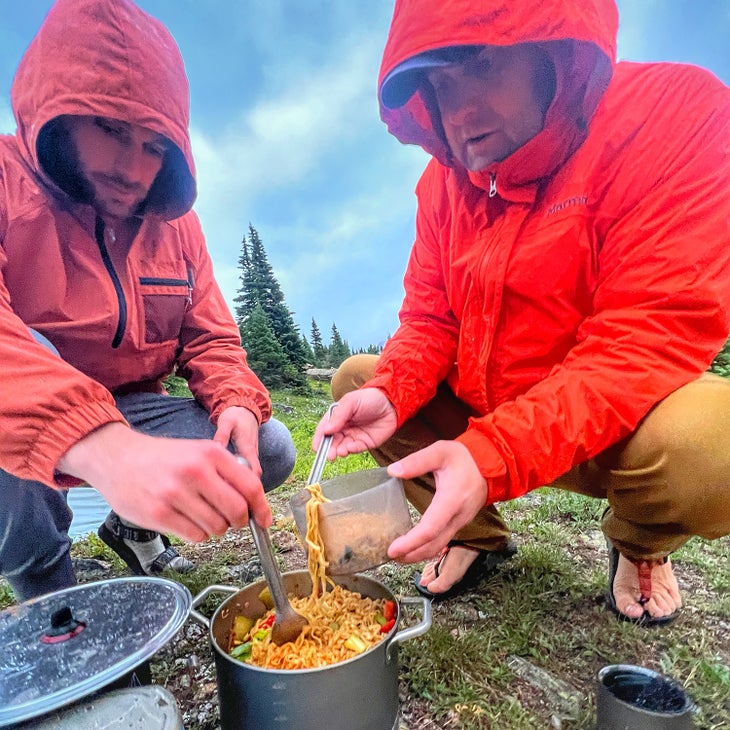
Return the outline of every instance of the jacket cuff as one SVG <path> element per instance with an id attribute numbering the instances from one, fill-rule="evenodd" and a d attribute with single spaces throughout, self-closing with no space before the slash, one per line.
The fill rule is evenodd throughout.
<path id="1" fill-rule="evenodd" d="M 261 409 L 261 404 L 252 398 L 243 398 L 237 397 L 217 404 L 210 414 L 210 422 L 215 426 L 221 413 L 229 407 L 241 407 L 246 409 L 253 413 L 256 418 L 259 425 L 260 426 L 271 418 L 271 407 L 265 410 Z"/>
<path id="2" fill-rule="evenodd" d="M 111 423 L 120 422 L 127 425 L 126 420 L 112 403 L 97 401 L 85 405 L 76 407 L 51 423 L 41 432 L 30 450 L 24 473 L 18 476 L 22 478 L 39 481 L 51 487 L 63 488 L 84 483 L 56 471 L 56 465 L 60 459 L 73 445 L 98 428 Z"/>
<path id="3" fill-rule="evenodd" d="M 454 440 L 466 445 L 481 474 L 487 482 L 488 488 L 486 505 L 492 504 L 509 499 L 509 478 L 506 462 L 492 441 L 483 434 L 473 429 L 468 429 Z"/>
<path id="4" fill-rule="evenodd" d="M 405 393 L 406 388 L 393 388 L 390 378 L 383 376 L 376 375 L 361 386 L 361 388 L 374 388 L 380 390 L 392 405 L 396 415 L 398 429 L 418 412 L 419 407 L 413 405 L 415 398 L 398 398 L 399 394 Z"/>

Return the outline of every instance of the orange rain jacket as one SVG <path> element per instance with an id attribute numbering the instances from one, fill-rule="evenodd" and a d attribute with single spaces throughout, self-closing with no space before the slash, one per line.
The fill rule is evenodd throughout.
<path id="1" fill-rule="evenodd" d="M 433 156 L 417 186 L 416 236 L 404 282 L 406 291 L 397 331 L 385 346 L 371 385 L 382 389 L 394 405 L 400 424 L 414 414 L 446 379 L 458 397 L 478 413 L 458 440 L 466 445 L 489 484 L 488 503 L 511 499 L 549 482 L 631 433 L 651 406 L 705 371 L 728 337 L 730 314 L 730 90 L 706 70 L 680 64 L 614 62 L 618 14 L 613 0 L 552 0 L 528 2 L 501 0 L 397 0 L 380 72 L 380 84 L 399 63 L 419 53 L 454 45 L 540 43 L 556 66 L 557 91 L 542 131 L 508 158 L 479 173 L 469 173 L 452 160 L 432 121 L 428 84 L 396 111 L 381 105 L 381 117 L 400 142 L 418 144 Z"/>
<path id="2" fill-rule="evenodd" d="M 216 283 L 199 221 L 190 209 L 195 196 L 194 168 L 188 133 L 189 93 L 182 60 L 173 38 L 162 25 L 126 0 L 57 0 L 19 65 L 12 89 L 12 104 L 17 123 L 16 136 L 0 136 L 0 449 L 0 468 L 20 477 L 54 485 L 54 465 L 70 446 L 102 424 L 123 420 L 111 393 L 138 390 L 163 392 L 162 381 L 177 366 L 213 422 L 222 409 L 235 405 L 249 408 L 261 422 L 270 418 L 270 400 L 264 387 L 248 366 L 237 327 Z M 45 123 L 62 114 L 100 115 L 142 125 L 169 138 L 175 145 L 151 191 L 141 228 L 127 255 L 96 242 L 94 210 L 74 201 L 58 188 L 39 162 L 37 142 Z M 63 362 L 32 338 L 29 327 L 46 336 L 60 352 Z"/>

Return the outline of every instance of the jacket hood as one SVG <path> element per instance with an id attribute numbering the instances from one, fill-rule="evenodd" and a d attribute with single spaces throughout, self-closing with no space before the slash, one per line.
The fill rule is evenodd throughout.
<path id="1" fill-rule="evenodd" d="M 20 62 L 12 85 L 11 100 L 23 153 L 37 172 L 49 178 L 39 158 L 39 136 L 48 123 L 62 115 L 84 115 L 103 116 L 142 126 L 166 137 L 173 143 L 146 203 L 146 211 L 170 220 L 179 217 L 191 208 L 196 195 L 195 172 L 189 136 L 189 89 L 182 58 L 174 38 L 161 23 L 127 0 L 57 0 Z"/>
<path id="2" fill-rule="evenodd" d="M 422 82 L 412 96 L 400 106 L 389 108 L 384 101 L 384 81 L 386 102 L 396 97 L 387 86 L 402 68 L 412 67 L 410 73 L 417 73 L 418 57 L 456 46 L 540 44 L 556 68 L 556 91 L 541 132 L 498 166 L 508 172 L 509 183 L 520 186 L 552 173 L 585 137 L 587 126 L 611 78 L 615 61 L 618 14 L 614 0 L 409 0 L 397 0 L 379 74 L 378 90 L 381 117 L 392 134 L 402 142 L 419 145 L 444 165 L 456 166 L 432 116 L 438 114 L 427 82 Z M 484 186 L 483 173 L 470 173 L 469 177 L 478 185 Z"/>

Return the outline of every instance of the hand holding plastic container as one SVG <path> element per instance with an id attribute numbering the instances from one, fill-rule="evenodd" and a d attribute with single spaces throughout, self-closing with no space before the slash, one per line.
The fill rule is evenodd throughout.
<path id="1" fill-rule="evenodd" d="M 392 541 L 411 530 L 412 522 L 401 479 L 388 476 L 385 467 L 348 473 L 325 481 L 319 482 L 324 496 L 331 501 L 319 504 L 319 526 L 324 546 L 325 558 L 328 563 L 327 574 L 340 575 L 354 573 L 372 568 L 389 561 L 387 550 Z M 301 541 L 306 551 L 306 504 L 311 495 L 306 488 L 290 498 L 290 503 Z"/>

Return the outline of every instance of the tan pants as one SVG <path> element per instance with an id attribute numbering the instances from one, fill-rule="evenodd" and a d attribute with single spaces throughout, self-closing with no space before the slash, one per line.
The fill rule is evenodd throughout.
<path id="1" fill-rule="evenodd" d="M 692 535 L 712 539 L 730 534 L 730 381 L 715 375 L 706 374 L 677 390 L 653 408 L 630 437 L 556 479 L 550 486 L 609 500 L 602 526 L 603 532 L 623 554 L 630 558 L 644 560 L 660 559 L 682 546 Z M 386 465 L 441 439 L 451 440 L 465 431 L 468 417 L 475 414 L 443 383 L 435 397 L 372 455 L 378 464 Z M 494 506 L 488 506 L 479 511 L 472 521 L 457 533 L 456 538 L 481 549 L 496 549 L 506 544 L 511 532 Z M 337 401 L 347 392 L 357 389 L 372 376 L 377 360 L 376 355 L 355 355 L 342 364 L 332 379 L 332 396 Z M 429 505 L 435 489 L 433 475 L 428 474 L 405 482 L 406 497 L 421 514 Z"/>

